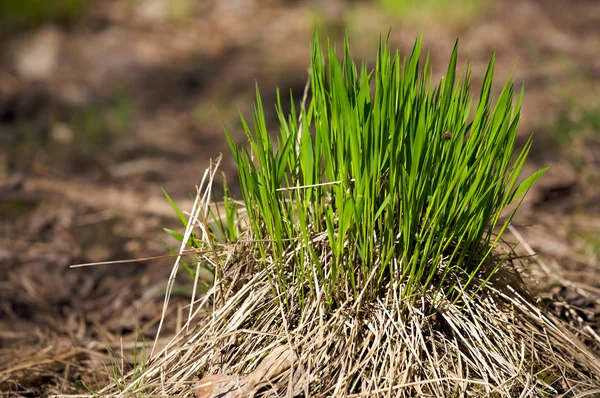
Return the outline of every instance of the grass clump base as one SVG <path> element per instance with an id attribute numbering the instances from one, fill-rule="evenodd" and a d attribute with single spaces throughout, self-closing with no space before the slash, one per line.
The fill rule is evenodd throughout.
<path id="1" fill-rule="evenodd" d="M 600 367 L 598 361 L 558 319 L 536 307 L 528 297 L 513 270 L 501 267 L 490 282 L 468 302 L 453 302 L 433 291 L 427 292 L 417 301 L 405 303 L 402 299 L 404 284 L 392 282 L 376 300 L 350 297 L 335 310 L 328 310 L 325 301 L 316 299 L 306 305 L 287 308 L 280 296 L 275 295 L 265 269 L 248 274 L 243 267 L 257 267 L 251 248 L 242 246 L 236 250 L 239 267 L 216 285 L 201 301 L 183 329 L 190 327 L 190 332 L 176 337 L 150 363 L 144 373 L 128 380 L 134 388 L 119 392 L 128 395 L 203 397 L 412 397 L 416 396 L 495 397 L 550 397 L 600 391 Z M 473 286 L 465 292 L 464 298 L 476 292 Z M 299 291 L 291 287 L 289 294 L 294 297 Z M 433 306 L 438 310 L 434 316 L 428 310 Z M 214 313 L 202 315 L 214 306 Z M 135 382 L 144 379 L 142 386 Z"/>
<path id="2" fill-rule="evenodd" d="M 253 114 L 253 129 L 242 119 L 249 145 L 239 147 L 227 130 L 227 137 L 238 168 L 244 202 L 237 203 L 226 197 L 223 206 L 209 205 L 217 166 L 207 170 L 188 220 L 176 209 L 186 228 L 184 234 L 168 231 L 182 243 L 169 283 L 170 290 L 186 247 L 191 247 L 199 257 L 196 266 L 182 264 L 196 279 L 187 321 L 176 338 L 151 359 L 142 374 L 134 375 L 119 393 L 201 397 L 350 396 L 551 396 L 600 389 L 600 363 L 561 322 L 537 308 L 508 261 L 496 248 L 524 194 L 544 170 L 518 183 L 532 140 L 514 157 L 522 94 L 514 102 L 514 85 L 508 81 L 493 105 L 491 92 L 494 58 L 490 61 L 476 109 L 471 113 L 469 67 L 456 76 L 457 47 L 452 53 L 447 73 L 439 84 L 433 87 L 428 56 L 422 64 L 420 38 L 407 59 L 391 53 L 386 43 L 381 43 L 374 71 L 355 65 L 346 41 L 341 63 L 330 46 L 326 57 L 316 36 L 311 59 L 310 100 L 286 115 L 279 102 L 276 107 L 282 127 L 274 142 L 268 133 L 259 92 Z M 212 286 L 199 285 L 200 268 L 214 277 Z M 195 293 L 206 288 L 198 302 Z"/>

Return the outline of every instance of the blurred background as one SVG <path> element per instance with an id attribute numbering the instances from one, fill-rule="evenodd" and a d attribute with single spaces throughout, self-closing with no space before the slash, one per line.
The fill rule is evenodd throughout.
<path id="1" fill-rule="evenodd" d="M 379 36 L 391 29 L 390 42 L 408 54 L 416 37 L 423 31 L 425 50 L 431 50 L 435 77 L 442 76 L 457 36 L 462 60 L 472 60 L 475 98 L 491 54 L 497 52 L 496 89 L 511 75 L 518 85 L 526 84 L 520 131 L 523 143 L 533 131 L 535 143 L 525 171 L 526 175 L 550 163 L 551 169 L 534 188 L 513 224 L 552 271 L 600 289 L 597 271 L 600 251 L 600 3 L 596 0 L 286 0 L 1 0 L 0 15 L 0 390 L 22 396 L 86 392 L 79 380 L 90 386 L 102 385 L 108 377 L 103 363 L 111 364 L 107 349 L 131 349 L 139 326 L 148 342 L 154 337 L 172 259 L 71 269 L 69 264 L 166 255 L 163 227 L 182 230 L 161 189 L 165 189 L 184 210 L 191 210 L 192 196 L 210 160 L 224 154 L 221 168 L 237 196 L 235 168 L 222 132 L 223 121 L 243 143 L 237 108 L 247 115 L 254 98 L 254 81 L 258 82 L 273 132 L 278 128 L 273 106 L 276 86 L 300 100 L 307 77 L 309 46 L 314 27 L 337 43 L 347 31 L 354 57 L 373 62 Z M 189 278 L 181 277 L 164 336 L 169 336 L 176 328 L 178 315 L 190 297 Z"/>

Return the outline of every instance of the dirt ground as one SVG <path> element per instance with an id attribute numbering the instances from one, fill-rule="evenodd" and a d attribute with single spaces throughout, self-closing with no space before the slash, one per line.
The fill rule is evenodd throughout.
<path id="1" fill-rule="evenodd" d="M 479 1 L 473 10 L 459 5 L 445 10 L 434 0 L 403 8 L 391 1 L 229 0 L 96 0 L 68 22 L 56 18 L 0 33 L 0 221 L 0 391 L 3 396 L 32 397 L 89 392 L 106 383 L 113 364 L 111 349 L 131 360 L 141 331 L 146 341 L 154 340 L 172 258 L 71 269 L 72 264 L 166 255 L 164 227 L 179 229 L 176 218 L 160 190 L 164 188 L 184 210 L 192 208 L 190 197 L 210 159 L 224 153 L 222 169 L 235 187 L 235 169 L 222 132 L 222 120 L 243 140 L 237 116 L 238 108 L 247 114 L 253 99 L 254 81 L 260 85 L 266 111 L 275 100 L 275 87 L 300 99 L 307 75 L 309 44 L 314 26 L 338 43 L 347 30 L 355 56 L 372 60 L 378 37 L 391 27 L 390 41 L 407 54 L 416 36 L 424 31 L 424 45 L 431 50 L 435 75 L 440 77 L 457 36 L 462 58 L 472 60 L 474 88 L 482 79 L 490 56 L 496 50 L 498 86 L 511 73 L 518 84 L 526 84 L 520 132 L 524 140 L 534 131 L 534 146 L 525 172 L 550 164 L 550 169 L 524 203 L 514 226 L 551 272 L 545 280 L 531 283 L 549 284 L 553 273 L 573 280 L 572 290 L 584 289 L 589 300 L 570 302 L 596 333 L 600 328 L 600 309 L 591 304 L 600 294 L 600 13 L 598 0 L 531 0 Z M 190 295 L 190 280 L 182 274 L 163 337 L 173 334 Z M 573 293 L 560 288 L 549 295 L 569 302 Z M 590 338 L 591 349 L 598 350 L 600 342 Z M 271 111 L 268 116 L 275 127 L 276 115 Z"/>

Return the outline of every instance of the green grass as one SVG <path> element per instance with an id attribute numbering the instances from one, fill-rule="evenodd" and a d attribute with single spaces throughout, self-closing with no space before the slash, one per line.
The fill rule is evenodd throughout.
<path id="1" fill-rule="evenodd" d="M 387 13 L 402 19 L 415 19 L 422 18 L 448 21 L 449 20 L 468 20 L 484 11 L 489 4 L 487 0 L 378 0 L 379 7 Z"/>
<path id="2" fill-rule="evenodd" d="M 121 353 L 109 348 L 107 349 L 112 359 L 110 366 L 104 365 L 105 371 L 116 391 L 123 392 L 127 386 L 134 391 L 144 386 L 145 380 L 141 376 L 146 370 L 148 356 L 146 350 L 146 343 L 142 332 L 138 324 L 136 326 L 134 343 L 133 347 L 132 360 L 128 361 L 125 357 L 121 348 Z M 95 391 L 80 380 L 80 384 L 89 392 L 94 396 L 104 396 L 99 392 Z M 128 395 L 128 396 L 141 397 L 146 395 L 142 392 Z M 138 341 L 141 337 L 141 343 L 138 349 Z M 134 384 L 130 385 L 131 381 Z"/>
<path id="3" fill-rule="evenodd" d="M 494 105 L 491 94 L 494 56 L 490 61 L 473 120 L 468 119 L 472 101 L 470 95 L 470 68 L 465 64 L 460 75 L 456 75 L 457 45 L 452 52 L 447 73 L 440 83 L 433 85 L 429 57 L 421 57 L 421 37 L 417 41 L 409 58 L 390 51 L 387 42 L 380 42 L 375 71 L 355 64 L 346 40 L 341 62 L 332 46 L 324 53 L 315 35 L 311 59 L 311 99 L 306 108 L 285 113 L 278 98 L 277 110 L 281 127 L 274 144 L 267 128 L 259 91 L 253 113 L 253 129 L 241 115 L 249 146 L 238 147 L 227 128 L 226 135 L 239 170 L 239 179 L 248 216 L 250 232 L 263 263 L 275 262 L 269 274 L 279 287 L 292 286 L 306 290 L 303 297 L 323 286 L 328 304 L 339 303 L 346 292 L 374 295 L 391 279 L 405 283 L 404 296 L 416 298 L 432 286 L 451 294 L 454 275 L 461 275 L 463 287 L 473 279 L 499 240 L 514 212 L 501 222 L 503 210 L 523 195 L 545 170 L 540 170 L 520 184 L 516 182 L 531 146 L 531 138 L 513 159 L 523 90 L 516 96 L 513 82 L 507 81 Z"/>
<path id="4" fill-rule="evenodd" d="M 581 154 L 585 152 L 585 147 L 591 144 L 599 142 L 600 136 L 600 107 L 588 104 L 582 104 L 571 97 L 564 95 L 565 102 L 569 105 L 567 109 L 557 115 L 549 134 L 549 143 L 564 154 L 565 156 L 580 172 L 586 170 L 595 175 L 595 167 L 592 161 Z"/>
<path id="5" fill-rule="evenodd" d="M 96 150 L 113 142 L 127 138 L 131 135 L 133 115 L 133 106 L 131 98 L 127 95 L 118 95 L 106 104 L 98 105 L 95 104 L 87 106 L 79 112 L 71 117 L 68 123 L 75 135 L 74 140 L 78 146 Z"/>
<path id="6" fill-rule="evenodd" d="M 69 24 L 78 20 L 92 4 L 94 0 L 46 0 L 42 1 L 36 0 L 2 0 L 0 3 L 0 33 L 9 34 L 22 30 L 36 27 L 45 23 L 52 23 Z"/>
<path id="7" fill-rule="evenodd" d="M 199 288 L 202 293 L 207 292 L 210 287 L 210 281 L 214 281 L 215 269 L 208 261 L 199 260 L 201 263 L 201 271 L 205 274 L 199 280 Z M 167 193 L 163 190 L 166 198 L 185 228 L 188 226 L 188 221 L 184 214 Z M 195 233 L 192 232 L 186 244 L 187 247 L 194 249 L 202 249 L 202 243 Z M 222 233 L 221 237 L 227 237 L 231 240 L 236 240 L 235 229 L 233 224 L 233 220 L 228 218 L 225 225 L 232 231 L 229 235 Z M 162 228 L 166 233 L 179 242 L 183 242 L 184 235 L 176 231 L 166 228 Z M 195 269 L 184 261 L 180 260 L 181 266 L 189 273 L 192 278 L 196 277 L 196 273 Z M 165 243 L 172 254 L 176 255 L 178 251 L 165 241 Z M 228 190 L 225 187 L 225 204 L 229 205 Z M 223 228 L 223 223 L 216 224 Z M 214 215 L 213 219 L 218 218 Z"/>
<path id="8" fill-rule="evenodd" d="M 591 264 L 600 262 L 600 229 L 596 229 L 595 231 L 578 231 L 578 235 L 583 239 L 585 248 L 584 253 Z"/>
<path id="9" fill-rule="evenodd" d="M 113 144 L 124 141 L 131 137 L 133 130 L 134 105 L 132 99 L 127 94 L 121 94 L 101 103 L 89 104 L 81 108 L 62 112 L 52 107 L 31 118 L 20 118 L 16 120 L 14 129 L 16 133 L 12 139 L 8 141 L 6 168 L 9 173 L 14 170 L 29 169 L 36 159 L 42 156 L 52 167 L 60 169 L 68 169 L 82 165 L 90 166 L 90 159 L 97 159 L 97 151 L 105 149 Z M 63 131 L 63 135 L 54 134 L 59 129 Z"/>
<path id="10" fill-rule="evenodd" d="M 470 65 L 465 65 L 457 76 L 458 45 L 452 51 L 447 71 L 441 82 L 434 85 L 429 57 L 421 54 L 422 39 L 418 38 L 409 58 L 391 51 L 387 42 L 380 41 L 375 70 L 368 70 L 365 62 L 356 66 L 346 39 L 341 62 L 331 45 L 325 52 L 315 34 L 311 57 L 311 89 L 309 102 L 298 110 L 294 105 L 288 114 L 282 107 L 278 91 L 276 109 L 280 123 L 280 130 L 273 138 L 267 127 L 260 92 L 256 87 L 257 102 L 253 108 L 252 128 L 242 114 L 241 120 L 249 144 L 239 147 L 226 127 L 226 137 L 238 167 L 240 184 L 248 220 L 248 231 L 260 263 L 266 267 L 273 287 L 286 298 L 290 289 L 297 289 L 302 302 L 322 291 L 329 306 L 338 306 L 349 296 L 375 297 L 391 282 L 403 283 L 403 295 L 412 302 L 431 290 L 457 299 L 456 283 L 463 289 L 479 274 L 517 210 L 504 211 L 513 201 L 518 204 L 530 187 L 546 170 L 540 170 L 518 184 L 520 173 L 531 146 L 531 138 L 517 154 L 515 148 L 523 91 L 516 93 L 511 79 L 505 83 L 495 102 L 491 99 L 494 56 L 490 61 L 473 118 L 469 118 L 472 102 L 470 94 Z M 240 236 L 234 220 L 236 211 L 230 201 L 226 203 L 227 221 L 218 223 L 221 236 L 232 242 Z M 500 265 L 498 261 L 492 269 L 486 266 L 487 278 Z M 192 238 L 188 245 L 195 247 L 199 244 Z"/>

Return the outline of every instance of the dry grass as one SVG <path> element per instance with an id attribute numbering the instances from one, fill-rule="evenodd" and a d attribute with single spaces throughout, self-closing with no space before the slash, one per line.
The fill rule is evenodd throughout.
<path id="1" fill-rule="evenodd" d="M 299 290 L 289 286 L 285 287 L 292 300 L 285 303 L 280 295 L 275 295 L 260 260 L 252 255 L 251 242 L 239 243 L 234 247 L 220 246 L 213 240 L 206 221 L 210 189 L 216 168 L 210 168 L 190 217 L 190 227 L 201 226 L 202 238 L 213 250 L 203 255 L 218 267 L 218 278 L 213 288 L 197 302 L 192 297 L 193 309 L 179 334 L 147 364 L 144 371 L 126 380 L 126 388 L 118 390 L 112 385 L 101 391 L 101 395 L 210 397 L 339 396 L 347 397 L 386 396 L 402 397 L 421 396 L 529 397 L 534 396 L 591 396 L 600 393 L 600 362 L 560 318 L 536 305 L 511 265 L 503 266 L 489 283 L 477 292 L 470 286 L 461 297 L 474 297 L 469 301 L 452 302 L 439 293 L 426 292 L 415 305 L 402 298 L 403 285 L 392 281 L 380 297 L 366 302 L 362 293 L 356 300 L 349 291 L 347 301 L 329 311 L 320 291 L 302 307 L 295 304 Z M 317 247 L 324 244 L 320 236 L 311 243 Z M 210 316 L 202 311 L 212 307 Z"/>

